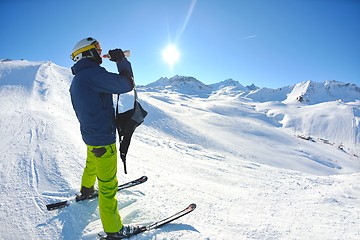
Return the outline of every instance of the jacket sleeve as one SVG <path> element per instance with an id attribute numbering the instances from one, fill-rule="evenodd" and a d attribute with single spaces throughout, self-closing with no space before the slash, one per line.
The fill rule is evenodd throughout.
<path id="1" fill-rule="evenodd" d="M 117 73 L 108 72 L 104 67 L 97 68 L 95 73 L 90 76 L 91 80 L 91 87 L 95 89 L 95 91 L 100 92 L 114 94 L 120 94 L 128 92 L 133 89 L 133 85 L 129 82 L 128 78 L 124 76 Z M 126 59 L 124 59 L 116 64 L 119 72 L 126 69 L 132 72 L 131 65 Z"/>
<path id="2" fill-rule="evenodd" d="M 129 72 L 133 78 L 133 73 L 132 69 L 131 64 L 125 57 L 123 60 L 116 63 L 117 65 L 117 67 L 119 74 L 123 71 L 125 70 Z"/>

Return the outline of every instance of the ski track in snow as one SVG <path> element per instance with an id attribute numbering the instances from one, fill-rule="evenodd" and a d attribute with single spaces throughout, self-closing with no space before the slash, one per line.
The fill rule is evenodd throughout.
<path id="1" fill-rule="evenodd" d="M 359 103 L 332 102 L 327 104 L 305 106 L 286 104 L 278 102 L 256 102 L 243 98 L 229 90 L 199 97 L 169 91 L 163 92 L 139 88 L 139 95 L 142 105 L 150 114 L 135 132 L 128 154 L 128 175 L 123 174 L 122 163 L 118 163 L 118 180 L 122 183 L 144 175 L 149 177 L 147 183 L 117 193 L 121 216 L 125 224 L 147 224 L 176 212 L 194 202 L 198 208 L 190 214 L 164 227 L 140 234 L 132 239 L 284 239 L 360 239 L 360 159 L 351 153 L 358 153 Z M 74 204 L 58 211 L 46 211 L 46 204 L 71 197 L 78 191 L 85 160 L 86 149 L 80 135 L 79 126 L 72 109 L 68 90 L 71 79 L 70 71 L 49 62 L 14 61 L 0 66 L 0 132 L 2 136 L 0 143 L 4 159 L 0 161 L 0 190 L 2 194 L 0 204 L 0 239 L 51 239 L 97 239 L 97 235 L 102 229 L 96 199 Z M 340 129 L 341 125 L 346 125 L 346 133 L 327 135 L 335 140 L 352 138 L 356 140 L 344 142 L 344 150 L 339 150 L 336 144 L 327 144 L 314 137 L 312 142 L 297 138 L 310 125 L 331 133 L 315 116 L 320 115 L 335 128 Z M 120 108 L 124 109 L 132 104 L 133 95 L 123 95 Z M 298 85 L 296 91 L 300 92 L 310 84 Z M 337 116 L 336 112 L 342 116 L 338 122 L 330 120 Z"/>

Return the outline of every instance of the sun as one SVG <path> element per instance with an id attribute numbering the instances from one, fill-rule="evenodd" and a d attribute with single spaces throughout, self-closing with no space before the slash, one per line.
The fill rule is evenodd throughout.
<path id="1" fill-rule="evenodd" d="M 176 46 L 171 44 L 170 43 L 162 52 L 162 56 L 164 61 L 172 68 L 175 63 L 179 60 L 180 54 Z"/>

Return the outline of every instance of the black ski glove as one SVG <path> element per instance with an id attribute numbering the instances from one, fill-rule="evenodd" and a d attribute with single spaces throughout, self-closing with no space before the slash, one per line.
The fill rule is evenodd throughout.
<path id="1" fill-rule="evenodd" d="M 122 60 L 125 57 L 123 51 L 120 49 L 112 49 L 114 50 L 109 50 L 108 54 L 110 57 L 110 59 L 109 60 L 114 62 L 118 62 Z"/>

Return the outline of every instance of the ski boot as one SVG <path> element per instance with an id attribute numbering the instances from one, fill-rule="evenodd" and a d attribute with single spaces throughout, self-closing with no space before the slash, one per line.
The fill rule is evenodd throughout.
<path id="1" fill-rule="evenodd" d="M 115 240 L 128 238 L 137 234 L 143 231 L 142 228 L 141 228 L 137 226 L 132 226 L 128 225 L 130 226 L 123 226 L 121 230 L 119 232 L 111 233 L 106 233 L 107 236 L 106 237 L 107 240 Z"/>
<path id="2" fill-rule="evenodd" d="M 81 201 L 85 199 L 90 199 L 94 197 L 96 194 L 97 196 L 97 191 L 95 191 L 94 186 L 93 186 L 89 188 L 82 186 L 80 192 L 80 194 L 77 194 L 76 197 L 76 201 Z"/>

